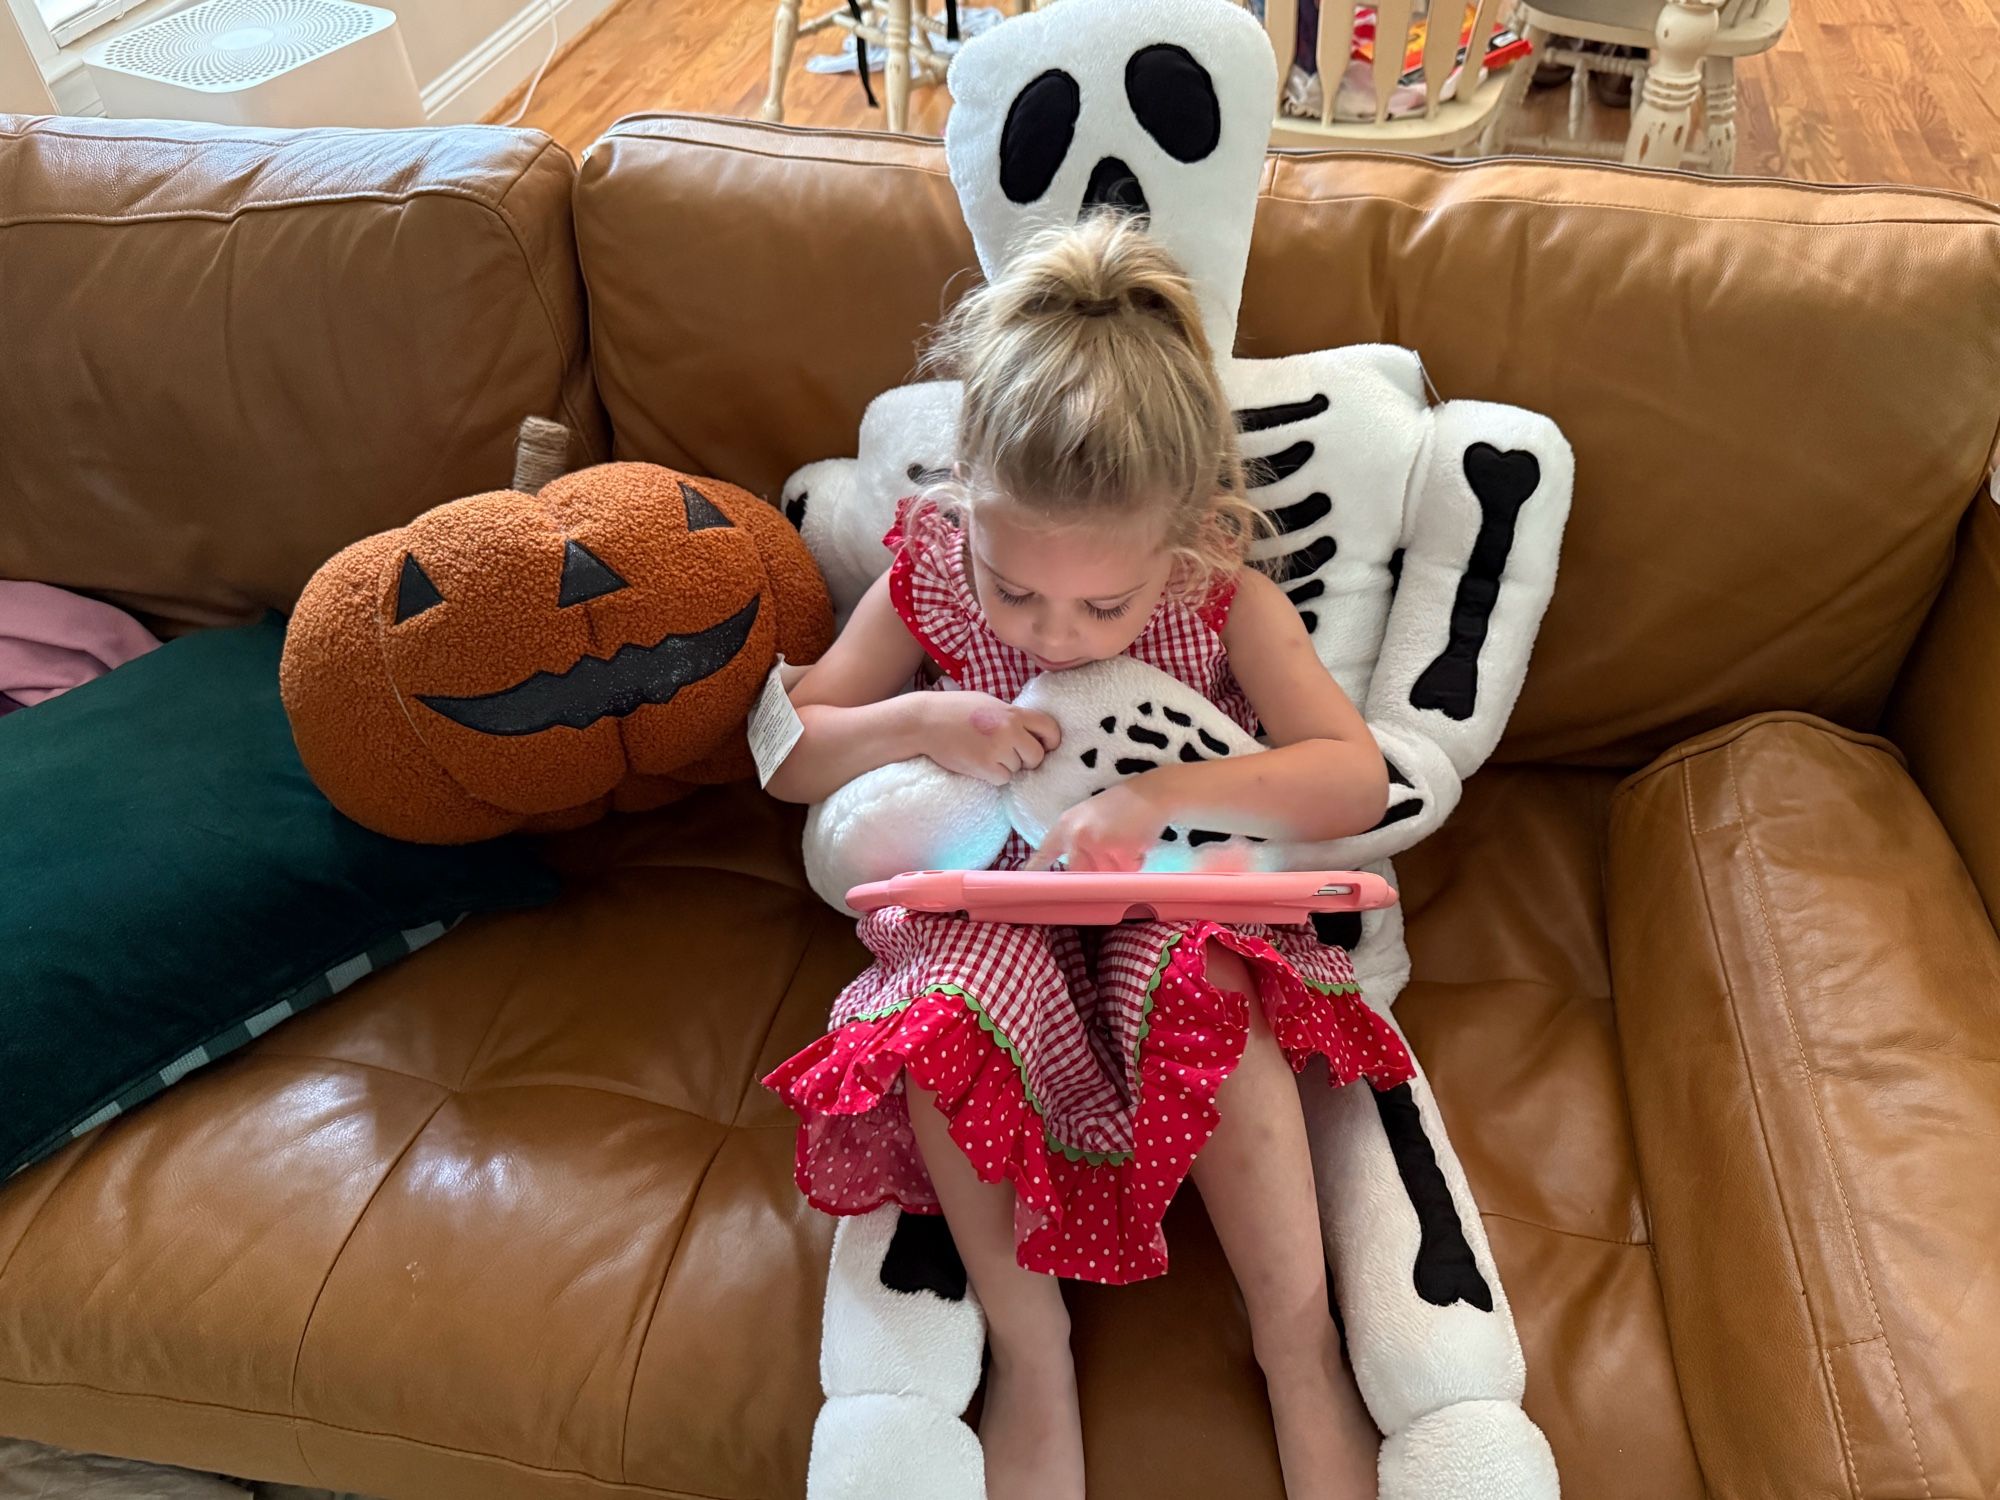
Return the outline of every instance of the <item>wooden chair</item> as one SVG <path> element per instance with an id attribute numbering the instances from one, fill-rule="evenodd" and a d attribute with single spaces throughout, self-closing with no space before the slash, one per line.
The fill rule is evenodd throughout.
<path id="1" fill-rule="evenodd" d="M 777 0 L 769 90 L 760 115 L 767 121 L 781 122 L 784 117 L 784 90 L 799 39 L 833 27 L 852 33 L 880 59 L 886 102 L 887 129 L 900 133 L 907 128 L 909 94 L 913 83 L 937 83 L 945 77 L 950 60 L 933 46 L 933 39 L 946 35 L 946 21 L 929 13 L 929 0 L 865 0 L 857 5 L 841 5 L 809 20 L 801 20 L 802 0 Z M 1033 0 L 1012 0 L 1016 14 L 1029 10 Z"/>
<path id="2" fill-rule="evenodd" d="M 1581 155 L 1621 156 L 1626 164 L 1677 168 L 1690 163 L 1720 174 L 1735 170 L 1736 59 L 1765 52 L 1777 43 L 1789 22 L 1790 0 L 1523 0 L 1515 18 L 1544 59 L 1574 66 L 1568 136 L 1519 137 L 1510 130 L 1527 86 L 1526 76 L 1510 81 L 1506 101 L 1487 142 L 1489 147 Z M 1622 72 L 1637 79 L 1630 127 L 1623 148 L 1579 140 L 1588 70 Z M 1647 62 L 1550 46 L 1551 36 L 1651 50 Z M 1692 136 L 1696 98 L 1703 100 L 1704 133 L 1699 147 Z"/>
<path id="3" fill-rule="evenodd" d="M 1279 63 L 1279 107 L 1270 136 L 1274 146 L 1373 145 L 1426 154 L 1450 154 L 1476 144 L 1497 118 L 1510 75 L 1531 72 L 1533 64 L 1525 60 L 1491 73 L 1472 72 L 1475 83 L 1468 91 L 1461 81 L 1448 100 L 1442 94 L 1456 64 L 1459 27 L 1448 24 L 1429 27 L 1422 55 L 1424 112 L 1392 120 L 1388 111 L 1401 74 L 1413 16 L 1413 0 L 1379 0 L 1372 80 L 1375 110 L 1373 120 L 1345 120 L 1334 117 L 1339 82 L 1348 70 L 1355 23 L 1356 0 L 1322 0 L 1315 58 L 1321 85 L 1321 111 L 1318 120 L 1284 112 L 1284 91 L 1297 57 L 1298 0 L 1266 0 L 1265 25 Z M 1481 55 L 1502 7 L 1501 0 L 1479 0 L 1471 35 L 1482 40 L 1468 55 Z M 1454 0 L 1434 1 L 1434 9 L 1451 8 L 1459 20 Z"/>

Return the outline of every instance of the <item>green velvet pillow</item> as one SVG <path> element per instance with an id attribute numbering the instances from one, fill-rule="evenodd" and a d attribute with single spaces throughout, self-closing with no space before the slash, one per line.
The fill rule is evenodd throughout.
<path id="1" fill-rule="evenodd" d="M 440 935 L 464 914 L 549 901 L 557 882 L 525 843 L 506 840 L 455 848 L 406 844 L 368 832 L 332 809 L 302 769 L 279 698 L 277 672 L 284 627 L 275 618 L 257 626 L 204 632 L 175 641 L 59 698 L 0 718 L 0 1098 L 0 1176 L 7 1175 L 292 1015 Z"/>

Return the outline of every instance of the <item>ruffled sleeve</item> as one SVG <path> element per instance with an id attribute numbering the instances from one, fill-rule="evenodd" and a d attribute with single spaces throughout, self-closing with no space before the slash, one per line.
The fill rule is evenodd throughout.
<path id="1" fill-rule="evenodd" d="M 1218 635 L 1222 634 L 1237 594 L 1237 582 L 1232 578 L 1212 589 L 1205 600 L 1195 607 L 1195 613 L 1202 623 Z"/>
<path id="2" fill-rule="evenodd" d="M 894 556 L 889 575 L 891 602 L 908 630 L 943 674 L 959 681 L 963 676 L 967 656 L 980 628 L 976 597 L 965 573 L 962 537 L 957 525 L 933 503 L 914 496 L 899 502 L 895 522 L 882 540 Z"/>

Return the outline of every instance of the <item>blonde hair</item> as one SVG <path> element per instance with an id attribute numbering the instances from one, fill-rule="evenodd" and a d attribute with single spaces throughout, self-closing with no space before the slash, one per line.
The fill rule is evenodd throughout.
<path id="1" fill-rule="evenodd" d="M 1002 497 L 1056 524 L 1160 517 L 1182 593 L 1200 598 L 1244 565 L 1251 543 L 1268 523 L 1246 498 L 1233 416 L 1219 380 L 1192 285 L 1170 254 L 1125 214 L 1107 212 L 1036 236 L 998 278 L 963 297 L 938 332 L 928 361 L 964 382 L 958 473 L 934 498 L 965 507 Z"/>

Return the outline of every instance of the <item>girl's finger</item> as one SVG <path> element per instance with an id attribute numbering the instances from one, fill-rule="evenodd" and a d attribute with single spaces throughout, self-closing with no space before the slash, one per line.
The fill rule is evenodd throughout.
<path id="1" fill-rule="evenodd" d="M 1041 711 L 1023 710 L 1018 721 L 1035 738 L 1045 751 L 1053 751 L 1060 747 L 1062 736 L 1060 726 L 1052 716 Z"/>

